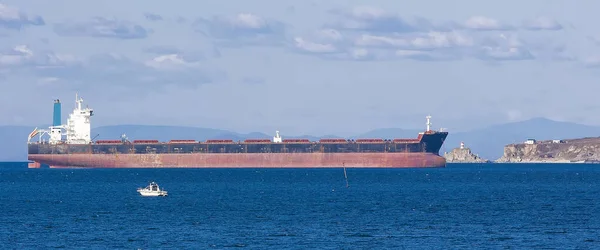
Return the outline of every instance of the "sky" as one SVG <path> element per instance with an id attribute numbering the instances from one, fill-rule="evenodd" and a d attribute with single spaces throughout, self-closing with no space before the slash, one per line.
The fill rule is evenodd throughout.
<path id="1" fill-rule="evenodd" d="M 75 93 L 79 93 L 94 112 L 92 127 L 122 124 L 176 125 L 225 129 L 241 132 L 261 132 L 284 131 L 288 134 L 351 135 L 379 128 L 425 128 L 425 116 L 431 115 L 434 129 L 444 128 L 449 132 L 470 130 L 491 125 L 539 117 L 600 126 L 600 105 L 596 97 L 600 91 L 600 18 L 596 14 L 600 1 L 514 0 L 492 1 L 465 0 L 447 1 L 357 1 L 353 0 L 305 1 L 211 1 L 181 0 L 174 2 L 151 0 L 66 1 L 0 0 L 0 105 L 1 125 L 38 125 L 51 123 L 53 99 L 60 99 L 63 104 L 63 121 L 74 106 Z"/>

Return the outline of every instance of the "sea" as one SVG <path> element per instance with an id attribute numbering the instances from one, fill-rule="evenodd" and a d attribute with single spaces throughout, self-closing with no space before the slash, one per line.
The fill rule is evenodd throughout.
<path id="1" fill-rule="evenodd" d="M 600 249 L 600 164 L 448 164 L 447 168 L 427 169 L 345 169 L 314 169 L 27 169 L 27 163 L 0 163 L 0 249 L 251 249 Z M 167 197 L 142 197 L 135 190 L 154 180 L 169 193 Z"/>

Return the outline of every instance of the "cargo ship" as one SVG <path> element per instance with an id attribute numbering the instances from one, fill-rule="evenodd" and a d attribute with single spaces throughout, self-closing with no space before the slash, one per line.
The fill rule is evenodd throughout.
<path id="1" fill-rule="evenodd" d="M 55 100 L 52 126 L 47 129 L 35 129 L 28 135 L 28 158 L 30 168 L 38 168 L 44 164 L 52 168 L 334 168 L 338 167 L 379 168 L 408 168 L 445 167 L 446 160 L 438 154 L 449 132 L 431 130 L 431 116 L 426 116 L 426 130 L 419 133 L 416 138 L 385 139 L 377 138 L 344 139 L 336 138 L 323 138 L 317 141 L 311 141 L 307 139 L 283 139 L 277 130 L 273 138 L 261 138 L 236 141 L 229 139 L 212 139 L 203 141 L 194 139 L 161 141 L 149 138 L 145 139 L 128 140 L 125 135 L 115 140 L 92 140 L 91 135 L 91 121 L 94 111 L 88 107 L 82 108 L 83 99 L 76 94 L 74 111 L 69 115 L 66 125 L 61 124 L 61 100 Z"/>

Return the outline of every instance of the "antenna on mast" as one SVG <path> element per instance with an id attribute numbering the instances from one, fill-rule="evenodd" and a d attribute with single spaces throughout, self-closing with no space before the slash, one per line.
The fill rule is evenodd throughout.
<path id="1" fill-rule="evenodd" d="M 82 109 L 82 105 L 83 99 L 77 95 L 79 94 L 77 93 L 76 93 L 76 100 L 77 110 L 81 110 Z"/>
<path id="2" fill-rule="evenodd" d="M 430 130 L 432 123 L 431 125 L 430 119 L 433 118 L 429 115 L 427 116 L 426 117 L 427 121 L 426 126 L 427 124 L 426 131 L 430 131 L 431 129 Z"/>

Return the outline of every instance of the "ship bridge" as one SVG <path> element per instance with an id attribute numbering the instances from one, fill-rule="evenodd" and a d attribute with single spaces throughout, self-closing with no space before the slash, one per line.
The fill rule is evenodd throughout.
<path id="1" fill-rule="evenodd" d="M 75 100 L 75 107 L 71 114 L 70 114 L 66 124 L 61 124 L 61 104 L 59 99 L 54 101 L 53 124 L 47 129 L 40 129 L 36 128 L 28 135 L 28 142 L 36 136 L 39 136 L 39 143 L 44 143 L 43 138 L 44 134 L 51 136 L 47 142 L 51 144 L 67 143 L 70 144 L 87 144 L 91 143 L 91 124 L 90 119 L 93 114 L 93 110 L 87 107 L 83 108 L 83 99 L 76 93 Z M 66 136 L 66 140 L 63 140 L 63 136 Z"/>

